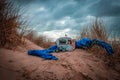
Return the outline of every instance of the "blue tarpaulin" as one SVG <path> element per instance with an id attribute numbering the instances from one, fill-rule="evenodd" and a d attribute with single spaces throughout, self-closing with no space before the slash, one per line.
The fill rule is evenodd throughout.
<path id="1" fill-rule="evenodd" d="M 114 52 L 113 48 L 111 47 L 113 46 L 101 40 L 97 40 L 96 38 L 96 45 L 100 46 L 101 47 L 106 49 L 108 55 L 112 55 Z M 95 40 L 95 39 L 94 38 L 94 40 Z"/>
<path id="2" fill-rule="evenodd" d="M 97 45 L 101 47 L 106 49 L 108 55 L 110 55 L 114 53 L 114 51 L 111 45 L 101 40 L 95 39 L 92 40 L 88 38 L 84 38 L 80 40 L 78 40 L 75 42 L 76 48 L 89 48 L 95 45 Z"/>
<path id="3" fill-rule="evenodd" d="M 55 52 L 54 51 L 56 50 L 57 46 L 55 45 L 51 46 L 50 48 L 43 50 L 29 50 L 28 53 L 30 55 L 38 56 L 45 59 L 52 60 L 58 60 L 58 58 L 49 53 Z"/>
<path id="4" fill-rule="evenodd" d="M 108 55 L 109 54 L 110 55 L 114 53 L 113 49 L 111 45 L 101 40 L 95 39 L 92 40 L 88 38 L 84 38 L 80 40 L 76 40 L 75 44 L 76 46 L 76 48 L 89 48 L 95 45 L 97 45 L 101 47 L 106 49 Z M 54 52 L 58 49 L 57 45 L 54 45 L 49 48 L 44 50 L 29 50 L 28 53 L 30 55 L 38 56 L 45 59 L 52 60 L 57 60 L 59 59 L 55 56 L 54 56 L 51 54 L 50 53 Z"/>
<path id="5" fill-rule="evenodd" d="M 76 48 L 80 48 L 87 47 L 87 48 L 91 46 L 89 45 L 94 41 L 88 38 L 83 38 L 79 40 L 76 40 L 75 44 Z"/>

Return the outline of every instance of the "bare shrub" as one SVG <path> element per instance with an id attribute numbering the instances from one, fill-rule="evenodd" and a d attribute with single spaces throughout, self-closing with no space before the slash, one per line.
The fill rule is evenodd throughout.
<path id="1" fill-rule="evenodd" d="M 54 43 L 55 42 L 47 41 L 46 42 L 46 37 L 42 36 L 37 37 L 34 41 L 34 43 L 44 48 L 47 48 L 53 45 Z"/>
<path id="2" fill-rule="evenodd" d="M 96 38 L 101 40 L 108 41 L 108 38 L 106 30 L 104 24 L 101 20 L 97 19 L 96 19 L 92 26 L 91 31 L 91 38 Z"/>
<path id="3" fill-rule="evenodd" d="M 31 31 L 27 33 L 24 37 L 30 40 L 30 41 L 34 42 L 35 38 L 35 33 L 32 29 Z"/>
<path id="4" fill-rule="evenodd" d="M 120 40 L 115 41 L 117 40 L 114 38 L 113 37 L 114 41 L 109 41 L 108 37 L 110 37 L 106 34 L 108 33 L 106 32 L 104 24 L 103 23 L 105 22 L 103 22 L 98 19 L 94 20 L 96 21 L 90 26 L 92 27 L 88 27 L 83 30 L 80 35 L 81 37 L 82 38 L 87 37 L 92 39 L 96 38 L 104 41 L 111 44 L 114 50 L 114 54 L 110 56 L 107 55 L 106 50 L 96 45 L 89 49 L 87 50 L 91 53 L 92 53 L 103 60 L 109 63 L 115 64 L 116 62 L 120 62 L 120 57 L 119 59 L 120 55 Z"/>
<path id="5" fill-rule="evenodd" d="M 46 36 L 41 36 L 41 35 L 37 37 L 36 36 L 36 32 L 34 31 L 32 31 L 26 35 L 25 34 L 25 38 L 26 38 L 33 42 L 39 46 L 45 48 L 47 48 L 54 44 L 54 42 L 52 42 L 49 40 L 47 41 L 48 38 L 44 37 Z"/>
<path id="6" fill-rule="evenodd" d="M 107 41 L 108 37 L 107 33 L 105 29 L 105 27 L 102 20 L 101 20 L 97 18 L 98 19 L 94 19 L 96 20 L 89 26 L 83 29 L 81 33 L 80 34 L 80 38 L 88 37 L 92 39 L 96 38 L 102 40 Z"/>
<path id="7" fill-rule="evenodd" d="M 85 28 L 84 28 L 80 34 L 80 38 L 89 37 L 90 39 L 91 35 L 90 29 L 91 28 L 87 27 Z"/>
<path id="8" fill-rule="evenodd" d="M 22 44 L 22 40 L 20 39 L 23 37 L 19 36 L 19 35 L 17 31 L 17 30 L 20 26 L 21 25 L 24 23 L 19 21 L 19 20 L 21 16 L 20 14 L 19 16 L 19 9 L 18 9 L 13 5 L 15 4 L 7 0 L 0 0 L 0 38 L 1 36 L 0 43 L 0 47 L 11 48 L 15 47 Z"/>
<path id="9" fill-rule="evenodd" d="M 118 63 L 116 62 L 120 63 L 120 38 L 115 39 L 117 38 L 113 38 L 113 39 L 110 43 L 112 44 L 115 54 L 113 56 L 114 62 L 115 62 Z"/>

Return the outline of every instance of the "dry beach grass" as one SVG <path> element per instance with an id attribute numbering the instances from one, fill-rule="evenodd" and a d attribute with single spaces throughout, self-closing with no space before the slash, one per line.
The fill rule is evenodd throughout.
<path id="1" fill-rule="evenodd" d="M 119 36 L 117 39 L 115 37 L 111 38 L 114 40 L 110 40 L 109 37 L 110 37 L 105 28 L 104 22 L 99 19 L 96 19 L 92 24 L 92 25 L 84 29 L 80 34 L 81 38 L 87 37 L 93 39 L 95 38 L 98 39 L 102 40 L 112 45 L 114 52 L 114 54 L 112 55 L 107 55 L 107 51 L 106 53 L 105 49 L 101 48 L 102 47 L 96 46 L 96 45 L 91 48 L 87 49 L 87 51 L 95 55 L 103 60 L 108 64 L 115 65 L 120 63 L 120 57 L 119 59 L 120 55 L 120 38 L 118 41 Z"/>

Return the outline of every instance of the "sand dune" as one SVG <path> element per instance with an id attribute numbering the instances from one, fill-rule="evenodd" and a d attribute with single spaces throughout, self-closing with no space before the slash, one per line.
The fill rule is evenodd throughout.
<path id="1" fill-rule="evenodd" d="M 61 53 L 63 52 L 57 53 L 51 53 L 54 55 L 58 57 L 60 59 L 56 61 L 52 60 L 47 60 L 34 56 L 27 55 L 27 50 L 32 49 L 44 49 L 36 45 L 28 40 L 25 40 L 26 44 L 26 48 L 20 47 L 17 48 L 16 51 L 14 51 L 6 49 L 1 48 L 0 51 L 0 80 L 119 80 L 120 78 L 120 74 L 114 70 L 104 64 L 104 62 L 93 55 L 85 51 L 80 49 L 76 49 L 75 51 L 71 52 L 67 52 Z"/>

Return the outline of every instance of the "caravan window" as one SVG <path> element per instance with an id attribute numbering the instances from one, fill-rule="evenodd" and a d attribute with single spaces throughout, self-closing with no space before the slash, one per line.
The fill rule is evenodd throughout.
<path id="1" fill-rule="evenodd" d="M 66 40 L 64 39 L 60 39 L 59 42 L 61 44 L 66 44 Z"/>

